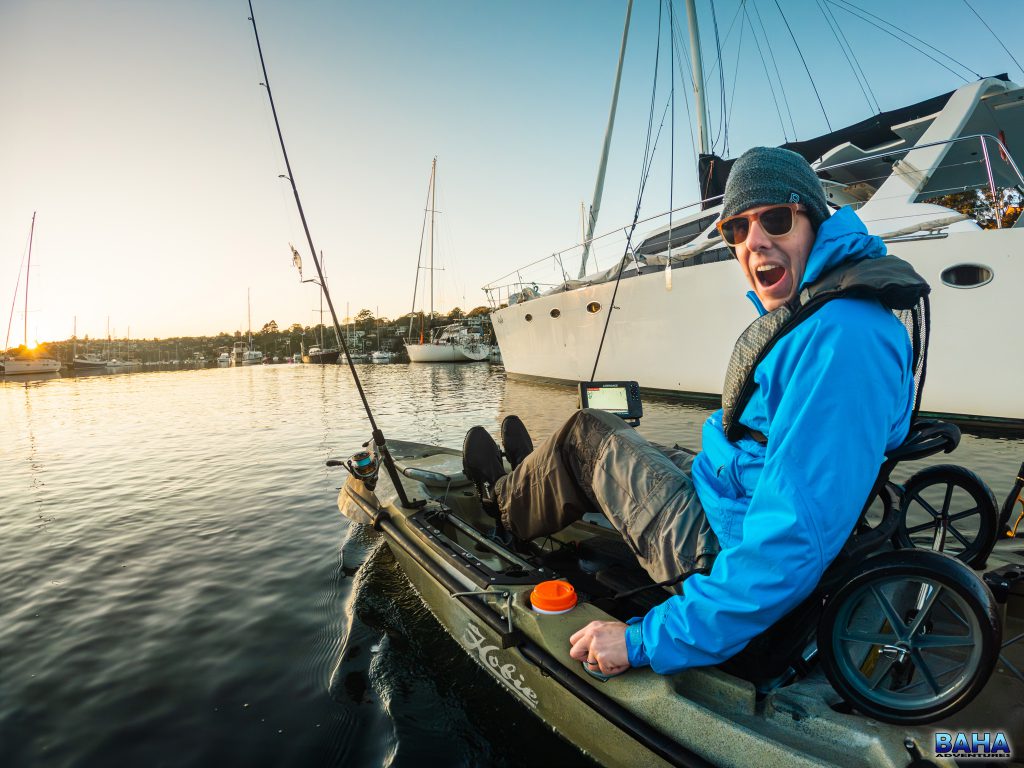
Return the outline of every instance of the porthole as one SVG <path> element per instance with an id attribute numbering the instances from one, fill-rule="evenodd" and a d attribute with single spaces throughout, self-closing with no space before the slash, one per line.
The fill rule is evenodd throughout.
<path id="1" fill-rule="evenodd" d="M 944 285 L 956 288 L 976 288 L 987 284 L 992 281 L 994 276 L 992 270 L 984 265 L 976 264 L 958 264 L 942 271 L 940 278 Z"/>
<path id="2" fill-rule="evenodd" d="M 528 322 L 532 321 L 533 318 L 532 314 L 527 313 L 524 317 L 525 321 Z"/>
<path id="3" fill-rule="evenodd" d="M 556 308 L 557 309 L 552 309 L 550 312 L 550 316 L 553 318 L 558 318 L 560 315 L 560 310 Z"/>
<path id="4" fill-rule="evenodd" d="M 587 304 L 586 309 L 588 313 L 594 314 L 600 311 L 601 307 L 601 304 L 595 301 L 594 301 Z"/>

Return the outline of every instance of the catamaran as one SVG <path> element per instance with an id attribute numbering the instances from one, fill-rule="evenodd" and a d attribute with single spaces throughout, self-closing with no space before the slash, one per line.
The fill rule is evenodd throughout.
<path id="1" fill-rule="evenodd" d="M 805 156 L 819 175 L 831 207 L 854 207 L 870 232 L 885 239 L 890 251 L 910 263 L 931 284 L 932 334 L 924 412 L 959 421 L 1014 428 L 1024 427 L 1024 402 L 1017 383 L 1024 377 L 1024 356 L 1005 353 L 1005 337 L 1019 326 L 1017 291 L 1024 282 L 1024 215 L 1013 220 L 1008 202 L 1019 207 L 1024 181 L 1017 158 L 1024 143 L 1024 88 L 1002 75 L 982 78 L 951 91 L 811 139 L 781 145 Z M 626 38 L 624 31 L 615 90 L 589 223 L 583 241 L 483 286 L 493 309 L 493 325 L 508 377 L 568 383 L 589 379 L 636 379 L 645 390 L 716 401 L 734 342 L 753 317 L 743 278 L 714 227 L 731 161 L 714 155 L 709 148 L 696 15 L 688 3 L 700 156 L 698 171 L 702 199 L 640 223 L 653 228 L 643 237 L 621 239 L 630 226 L 594 236 Z M 615 254 L 615 264 L 602 271 L 587 273 L 589 259 L 598 245 Z M 581 257 L 578 278 L 569 277 L 563 265 L 574 255 Z M 977 206 L 954 206 L 955 195 L 966 192 Z M 1001 376 L 990 375 L 997 360 Z"/>

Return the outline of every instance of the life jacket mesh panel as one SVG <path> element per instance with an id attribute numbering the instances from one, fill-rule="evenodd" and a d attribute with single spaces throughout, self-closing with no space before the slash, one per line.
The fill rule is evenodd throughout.
<path id="1" fill-rule="evenodd" d="M 915 420 L 919 412 L 926 376 L 927 356 L 930 328 L 930 308 L 928 295 L 921 297 L 912 309 L 893 311 L 901 321 L 912 343 L 913 355 L 912 363 L 915 383 L 913 411 L 911 423 Z"/>

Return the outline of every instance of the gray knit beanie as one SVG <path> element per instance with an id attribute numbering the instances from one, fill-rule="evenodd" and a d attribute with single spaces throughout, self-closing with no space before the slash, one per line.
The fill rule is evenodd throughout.
<path id="1" fill-rule="evenodd" d="M 800 155 L 789 150 L 775 147 L 755 147 L 748 150 L 734 162 L 727 180 L 724 195 L 724 205 L 721 215 L 722 219 L 759 206 L 784 203 L 799 203 L 803 205 L 815 231 L 830 214 L 820 181 L 806 160 Z"/>

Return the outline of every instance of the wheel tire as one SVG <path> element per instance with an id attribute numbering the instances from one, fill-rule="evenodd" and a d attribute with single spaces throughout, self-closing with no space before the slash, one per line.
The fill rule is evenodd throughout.
<path id="1" fill-rule="evenodd" d="M 894 543 L 901 548 L 931 549 L 935 532 L 940 524 L 946 526 L 945 542 L 938 551 L 947 551 L 976 570 L 983 567 L 997 539 L 998 507 L 992 491 L 975 473 L 957 465 L 938 465 L 922 470 L 911 477 L 904 487 L 900 507 L 900 520 L 894 536 Z M 968 531 L 962 531 L 956 523 L 969 522 Z"/>
<path id="2" fill-rule="evenodd" d="M 822 667 L 835 690 L 861 713 L 884 722 L 899 724 L 924 724 L 947 716 L 967 705 L 985 686 L 998 660 L 1002 634 L 996 603 L 987 586 L 963 563 L 946 554 L 924 550 L 906 550 L 881 553 L 866 560 L 847 583 L 829 598 L 816 634 Z M 925 584 L 931 589 L 920 614 L 916 611 Z M 939 662 L 952 662 L 952 666 L 936 674 Z M 898 628 L 891 621 L 892 616 L 901 621 Z"/>

